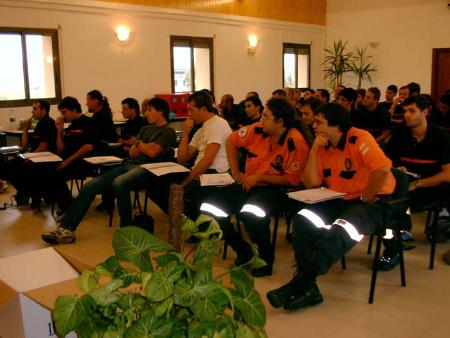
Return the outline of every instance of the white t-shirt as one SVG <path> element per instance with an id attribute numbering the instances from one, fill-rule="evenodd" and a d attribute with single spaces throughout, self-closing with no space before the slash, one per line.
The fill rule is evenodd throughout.
<path id="1" fill-rule="evenodd" d="M 197 130 L 192 139 L 190 145 L 197 149 L 198 153 L 195 163 L 196 166 L 203 157 L 205 150 L 208 144 L 215 143 L 220 144 L 220 147 L 216 155 L 214 160 L 209 169 L 214 169 L 218 172 L 225 172 L 229 170 L 229 165 L 226 153 L 225 144 L 226 139 L 231 132 L 231 128 L 226 120 L 217 116 L 215 116 L 204 122 L 201 128 Z"/>

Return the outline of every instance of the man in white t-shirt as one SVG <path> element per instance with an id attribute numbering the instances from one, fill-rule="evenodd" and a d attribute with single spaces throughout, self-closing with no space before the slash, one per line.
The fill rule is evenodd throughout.
<path id="1" fill-rule="evenodd" d="M 188 109 L 191 116 L 185 122 L 184 132 L 179 145 L 178 152 L 178 163 L 183 164 L 197 156 L 193 167 L 188 176 L 183 180 L 181 184 L 185 189 L 186 212 L 190 217 L 194 217 L 198 213 L 197 196 L 206 192 L 201 192 L 198 177 L 202 174 L 208 172 L 216 172 L 220 173 L 229 171 L 229 165 L 225 148 L 225 142 L 228 136 L 231 132 L 231 128 L 226 120 L 216 115 L 213 111 L 213 101 L 210 95 L 202 91 L 193 93 L 188 100 Z M 195 123 L 197 125 L 202 124 L 202 127 L 196 131 L 190 143 L 188 137 Z"/>

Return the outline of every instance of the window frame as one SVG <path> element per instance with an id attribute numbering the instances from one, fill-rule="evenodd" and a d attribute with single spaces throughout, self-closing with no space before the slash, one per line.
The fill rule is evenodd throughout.
<path id="1" fill-rule="evenodd" d="M 209 48 L 210 52 L 209 58 L 210 70 L 210 82 L 211 86 L 210 90 L 213 94 L 214 92 L 214 39 L 209 37 L 198 37 L 188 36 L 170 35 L 170 52 L 171 84 L 171 89 L 172 93 L 183 93 L 181 92 L 175 92 L 175 81 L 174 56 L 173 50 L 177 42 L 187 43 L 191 49 L 191 83 L 192 93 L 199 89 L 195 87 L 195 79 L 194 56 L 194 49 L 196 43 L 203 44 L 207 44 Z"/>
<path id="2" fill-rule="evenodd" d="M 58 29 L 29 28 L 17 27 L 0 27 L 0 34 L 20 34 L 21 38 L 22 48 L 23 65 L 24 79 L 25 99 L 15 100 L 0 100 L 0 108 L 31 106 L 35 100 L 42 99 L 40 98 L 35 98 L 31 99 L 30 96 L 28 72 L 28 65 L 26 45 L 26 35 L 35 35 L 50 36 L 52 41 L 53 63 L 55 90 L 55 97 L 49 98 L 41 98 L 46 100 L 51 104 L 55 104 L 60 101 L 62 96 L 61 83 L 60 58 L 59 55 L 59 46 Z"/>
<path id="3" fill-rule="evenodd" d="M 285 66 L 284 57 L 286 53 L 285 52 L 286 49 L 290 49 L 292 48 L 296 50 L 295 57 L 295 88 L 298 88 L 298 58 L 299 52 L 298 54 L 299 49 L 305 49 L 305 47 L 308 51 L 308 87 L 312 86 L 311 85 L 311 45 L 309 44 L 287 43 L 283 43 L 282 50 L 282 87 L 284 87 L 285 83 L 285 75 L 284 70 Z M 303 54 L 301 55 L 305 55 L 307 54 Z"/>

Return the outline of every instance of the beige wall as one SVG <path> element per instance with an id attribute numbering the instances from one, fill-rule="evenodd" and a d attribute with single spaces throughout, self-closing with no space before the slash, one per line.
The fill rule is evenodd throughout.
<path id="1" fill-rule="evenodd" d="M 424 92 L 430 92 L 431 88 L 432 48 L 450 48 L 450 11 L 447 0 L 378 0 L 374 1 L 364 0 L 328 0 L 327 17 L 327 43 L 331 45 L 334 40 L 341 38 L 349 41 L 349 45 L 363 47 L 372 42 L 374 47 L 368 47 L 369 52 L 374 56 L 373 60 L 379 67 L 379 71 L 373 76 L 373 84 L 379 86 L 384 91 L 387 85 L 392 84 L 403 85 L 413 81 L 420 83 Z M 356 84 L 356 79 L 346 79 L 351 83 Z M 364 83 L 366 88 L 370 83 Z"/>
<path id="2" fill-rule="evenodd" d="M 249 90 L 257 90 L 266 100 L 274 89 L 282 86 L 282 42 L 312 43 L 312 87 L 322 86 L 322 77 L 320 73 L 320 60 L 325 37 L 325 27 L 319 26 L 239 17 L 217 14 L 209 14 L 151 8 L 147 6 L 116 4 L 94 1 L 61 0 L 57 1 L 0 1 L 0 21 L 2 26 L 48 28 L 60 28 L 60 48 L 63 79 L 63 94 L 77 97 L 84 106 L 86 92 L 95 88 L 100 89 L 110 100 L 113 110 L 120 112 L 120 101 L 127 96 L 135 97 L 139 100 L 156 93 L 167 93 L 171 91 L 170 72 L 170 35 L 184 35 L 214 37 L 215 92 L 217 97 L 229 92 L 240 101 Z M 123 47 L 117 44 L 114 37 L 114 28 L 119 24 L 127 24 L 133 33 L 131 43 Z M 259 44 L 255 54 L 247 54 L 246 39 L 251 32 L 259 37 Z M 15 108 L 17 118 L 28 117 L 31 111 L 30 107 Z M 0 126 L 7 126 L 8 109 L 0 109 Z M 56 115 L 56 108 L 52 106 L 52 116 Z"/>

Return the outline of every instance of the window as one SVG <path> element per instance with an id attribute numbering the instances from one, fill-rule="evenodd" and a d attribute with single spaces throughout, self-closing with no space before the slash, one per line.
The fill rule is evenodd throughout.
<path id="1" fill-rule="evenodd" d="M 31 105 L 34 99 L 46 99 L 52 103 L 56 103 L 61 97 L 61 91 L 59 65 L 58 30 L 42 29 L 0 28 L 0 107 L 7 107 Z"/>
<path id="2" fill-rule="evenodd" d="M 300 88 L 306 88 L 310 87 L 310 45 L 283 43 L 283 87 Z"/>
<path id="3" fill-rule="evenodd" d="M 213 91 L 213 38 L 207 38 L 171 36 L 171 60 L 172 90 L 173 93 L 186 92 L 192 92 L 205 88 Z"/>

